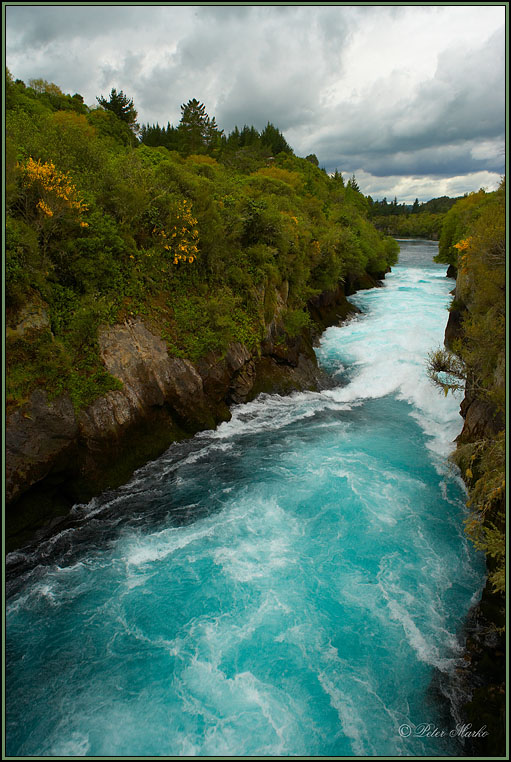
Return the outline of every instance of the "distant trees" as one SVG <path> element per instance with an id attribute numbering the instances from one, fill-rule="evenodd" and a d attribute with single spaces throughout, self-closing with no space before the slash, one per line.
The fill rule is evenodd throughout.
<path id="1" fill-rule="evenodd" d="M 419 236 L 438 240 L 445 215 L 458 199 L 442 196 L 420 204 L 417 197 L 413 204 L 398 203 L 396 196 L 389 204 L 386 197 L 379 201 L 369 200 L 369 217 L 375 226 L 389 235 L 401 237 L 412 236 Z"/>
<path id="2" fill-rule="evenodd" d="M 139 132 L 139 126 L 136 121 L 137 117 L 137 111 L 134 106 L 133 99 L 130 99 L 121 89 L 118 93 L 115 87 L 111 89 L 109 100 L 106 100 L 103 96 L 97 97 L 98 103 L 105 109 L 113 112 L 116 116 L 127 124 L 134 133 Z"/>
<path id="3" fill-rule="evenodd" d="M 262 145 L 270 147 L 272 150 L 273 155 L 277 155 L 282 152 L 287 153 L 292 153 L 292 150 L 279 129 L 269 122 L 268 123 L 260 135 L 260 140 Z"/>
<path id="4" fill-rule="evenodd" d="M 62 96 L 64 95 L 60 87 L 55 84 L 41 78 L 29 80 L 29 85 L 35 92 L 39 94 L 43 93 L 47 93 L 51 95 L 55 95 Z"/>
<path id="5" fill-rule="evenodd" d="M 344 179 L 342 173 L 336 169 L 333 175 L 332 174 L 332 178 L 336 184 L 337 185 L 341 185 L 339 186 L 344 187 Z"/>
<path id="6" fill-rule="evenodd" d="M 219 147 L 223 130 L 219 130 L 214 116 L 211 120 L 205 109 L 205 105 L 194 98 L 181 106 L 182 117 L 178 128 L 178 141 L 181 152 L 185 155 L 207 153 Z"/>
<path id="7" fill-rule="evenodd" d="M 355 175 L 354 173 L 350 179 L 349 179 L 347 183 L 347 187 L 358 192 L 360 192 L 360 188 L 356 179 Z"/>
<path id="8" fill-rule="evenodd" d="M 168 122 L 166 127 L 160 127 L 158 123 L 151 125 L 142 125 L 140 132 L 140 140 L 145 145 L 153 147 L 163 146 L 170 150 L 179 150 L 179 137 L 178 128 L 174 127 Z"/>
<path id="9" fill-rule="evenodd" d="M 281 153 L 293 154 L 293 150 L 289 145 L 280 130 L 269 122 L 261 133 L 253 126 L 244 125 L 241 131 L 236 125 L 234 129 L 223 142 L 223 147 L 226 152 L 236 152 L 240 149 L 250 149 L 257 153 L 275 156 Z M 310 162 L 311 157 L 307 157 Z"/>
<path id="10" fill-rule="evenodd" d="M 195 154 L 206 154 L 216 156 L 224 156 L 230 163 L 236 155 L 242 164 L 243 155 L 251 167 L 251 157 L 276 156 L 281 153 L 293 154 L 293 151 L 280 130 L 269 121 L 261 133 L 254 126 L 244 125 L 242 129 L 237 126 L 226 136 L 223 130 L 218 127 L 215 117 L 209 116 L 203 103 L 194 98 L 181 106 L 181 120 L 176 128 L 168 123 L 166 129 L 158 124 L 142 125 L 140 132 L 140 139 L 143 144 L 154 147 L 163 146 L 171 150 L 177 150 L 184 156 Z M 317 167 L 319 163 L 314 153 L 306 158 Z"/>

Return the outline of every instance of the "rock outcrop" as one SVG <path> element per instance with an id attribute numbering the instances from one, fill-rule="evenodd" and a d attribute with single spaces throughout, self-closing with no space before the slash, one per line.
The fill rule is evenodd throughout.
<path id="1" fill-rule="evenodd" d="M 498 412 L 493 404 L 484 401 L 478 398 L 467 390 L 460 406 L 460 413 L 464 420 L 463 430 L 456 440 L 460 443 L 472 442 L 486 438 L 492 438 L 500 431 L 504 428 L 504 423 L 503 416 Z"/>
<path id="2" fill-rule="evenodd" d="M 313 341 L 327 325 L 338 323 L 357 310 L 346 299 L 344 286 L 340 285 L 336 290 L 322 294 L 308 304 L 315 326 L 291 337 L 287 334 L 280 316 L 285 308 L 287 294 L 278 294 L 274 314 L 258 353 L 251 352 L 240 342 L 232 343 L 222 358 L 212 353 L 196 363 L 170 356 L 164 341 L 149 329 L 142 319 L 102 328 L 98 335 L 100 354 L 106 369 L 123 384 L 121 389 L 107 392 L 77 414 L 68 396 L 49 401 L 46 391 L 33 391 L 28 404 L 8 416 L 6 430 L 6 457 L 7 471 L 6 494 L 9 547 L 15 547 L 26 539 L 25 531 L 47 525 L 54 520 L 56 506 L 62 513 L 74 503 L 90 499 L 93 495 L 124 483 L 136 468 L 161 454 L 170 444 L 230 418 L 229 406 L 250 400 L 262 392 L 286 394 L 295 390 L 319 389 L 325 382 L 313 349 Z M 370 278 L 359 283 L 362 288 L 375 285 L 376 281 Z M 352 294 L 357 284 L 353 282 L 348 285 Z"/>
<path id="3" fill-rule="evenodd" d="M 48 400 L 46 392 L 37 389 L 31 396 L 29 403 L 21 410 L 17 410 L 8 417 L 6 429 L 6 478 L 5 489 L 7 501 L 15 501 L 29 486 L 50 477 L 73 470 L 77 455 L 77 441 L 79 429 L 71 401 L 66 397 L 61 397 L 53 401 Z"/>
<path id="4" fill-rule="evenodd" d="M 465 642 L 464 667 L 453 676 L 451 693 L 466 697 L 457 709 L 463 722 L 471 725 L 476 730 L 485 726 L 487 734 L 479 738 L 472 738 L 464 752 L 471 756 L 496 758 L 501 755 L 505 745 L 505 640 L 505 601 L 503 595 L 494 591 L 491 584 L 487 581 L 480 600 L 470 611 L 461 636 Z M 456 441 L 458 449 L 454 456 L 461 466 L 462 477 L 466 469 L 462 466 L 464 446 L 484 440 L 493 440 L 505 427 L 505 419 L 494 404 L 478 395 L 473 380 L 469 378 L 466 383 L 465 394 L 460 406 L 460 413 L 464 421 L 462 430 Z M 452 350 L 454 341 L 464 337 L 463 318 L 470 311 L 471 293 L 474 284 L 468 284 L 466 276 L 450 267 L 447 276 L 457 277 L 455 290 L 456 308 L 451 308 L 445 334 L 445 346 Z M 505 379 L 504 356 L 494 372 L 494 387 L 504 389 Z M 488 572 L 492 572 L 495 564 L 491 556 L 487 555 L 486 560 Z"/>

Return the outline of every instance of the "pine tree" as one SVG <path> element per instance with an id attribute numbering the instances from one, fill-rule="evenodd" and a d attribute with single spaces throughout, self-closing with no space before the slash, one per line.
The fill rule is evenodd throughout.
<path id="1" fill-rule="evenodd" d="M 221 139 L 223 134 L 223 130 L 219 130 L 215 117 L 213 116 L 208 122 L 206 126 L 205 142 L 208 153 L 210 153 L 221 145 Z"/>
<path id="2" fill-rule="evenodd" d="M 343 172 L 340 172 L 336 169 L 333 176 L 332 176 L 334 181 L 341 186 L 344 187 L 344 179 L 342 173 Z"/>
<path id="3" fill-rule="evenodd" d="M 105 109 L 113 112 L 118 118 L 127 123 L 131 130 L 136 133 L 140 130 L 139 126 L 136 122 L 137 116 L 137 112 L 134 106 L 133 99 L 129 99 L 127 95 L 125 95 L 121 89 L 118 94 L 116 89 L 112 88 L 108 102 L 103 96 L 97 98 L 98 103 Z"/>
<path id="4" fill-rule="evenodd" d="M 239 129 L 236 125 L 234 129 L 230 132 L 227 138 L 227 148 L 232 149 L 236 149 L 240 147 L 240 133 Z"/>
<path id="5" fill-rule="evenodd" d="M 181 106 L 182 117 L 178 128 L 179 132 L 179 142 L 181 152 L 185 155 L 205 153 L 211 151 L 219 146 L 223 130 L 219 130 L 214 116 L 211 120 L 206 111 L 203 103 L 194 98 Z"/>
<path id="6" fill-rule="evenodd" d="M 353 173 L 351 178 L 347 181 L 347 186 L 355 191 L 360 192 L 360 189 L 355 177 L 355 174 Z"/>
<path id="7" fill-rule="evenodd" d="M 282 152 L 293 153 L 291 148 L 278 128 L 269 122 L 260 135 L 261 143 L 271 149 L 274 156 Z"/>

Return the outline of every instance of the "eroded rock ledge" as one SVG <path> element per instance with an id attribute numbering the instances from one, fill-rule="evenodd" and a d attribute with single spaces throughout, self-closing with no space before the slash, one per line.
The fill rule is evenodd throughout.
<path id="1" fill-rule="evenodd" d="M 122 389 L 108 392 L 77 415 L 68 396 L 49 401 L 46 391 L 34 390 L 27 405 L 11 414 L 6 421 L 6 491 L 8 550 L 24 544 L 35 530 L 50 527 L 75 503 L 85 501 L 106 489 L 114 488 L 127 481 L 136 468 L 157 457 L 171 444 L 204 429 L 213 428 L 230 417 L 229 405 L 249 401 L 262 392 L 287 394 L 295 390 L 319 389 L 325 381 L 316 361 L 312 343 L 326 326 L 339 323 L 357 309 L 346 300 L 346 293 L 378 285 L 375 277 L 365 276 L 312 299 L 308 306 L 315 325 L 295 337 L 287 336 L 278 312 L 269 325 L 259 354 L 252 353 L 242 344 L 233 342 L 224 356 L 208 355 L 195 364 L 187 360 L 169 356 L 165 342 L 151 331 L 141 319 L 103 328 L 99 333 L 100 355 L 107 370 L 122 382 Z"/>
<path id="2" fill-rule="evenodd" d="M 467 741 L 464 754 L 480 758 L 496 758 L 502 755 L 506 740 L 506 708 L 504 679 L 506 663 L 505 632 L 506 617 L 504 596 L 493 591 L 491 584 L 487 581 L 482 592 L 480 601 L 472 607 L 467 617 L 461 637 L 465 642 L 464 667 L 457 670 L 450 678 L 449 694 L 464 697 L 458 710 L 464 723 L 471 724 L 474 730 L 486 727 L 487 735 Z M 481 399 L 474 387 L 472 379 L 468 378 L 460 411 L 463 421 L 463 428 L 456 441 L 458 447 L 486 439 L 492 439 L 506 427 L 504 417 L 491 402 Z M 464 338 L 463 320 L 470 307 L 470 290 L 463 281 L 463 276 L 451 266 L 446 274 L 450 277 L 456 277 L 456 289 L 452 292 L 457 304 L 450 311 L 445 333 L 445 346 L 452 350 L 456 340 Z M 504 388 L 505 380 L 504 361 L 495 369 L 494 382 L 496 388 Z M 491 556 L 486 556 L 486 563 L 489 573 L 493 570 L 495 563 Z"/>

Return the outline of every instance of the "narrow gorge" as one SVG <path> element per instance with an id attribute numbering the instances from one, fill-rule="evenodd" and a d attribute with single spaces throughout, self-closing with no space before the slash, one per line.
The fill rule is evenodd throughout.
<path id="1" fill-rule="evenodd" d="M 445 277 L 445 267 L 432 262 L 436 243 L 402 240 L 400 260 L 379 288 L 365 288 L 350 297 L 353 315 L 345 325 L 329 327 L 320 335 L 314 359 L 301 343 L 285 348 L 275 335 L 258 362 L 238 345 L 223 365 L 171 366 L 164 357 L 148 382 L 154 407 L 165 409 L 165 394 L 180 400 L 179 372 L 195 380 L 193 413 L 196 429 L 205 429 L 200 391 L 218 398 L 218 425 L 172 445 L 158 458 L 139 469 L 126 484 L 73 507 L 70 517 L 43 538 L 8 555 L 7 663 L 10 697 L 7 717 L 9 755 L 154 755 L 463 756 L 470 742 L 457 727 L 462 702 L 453 677 L 464 665 L 464 626 L 468 612 L 479 599 L 485 583 L 485 562 L 464 534 L 465 492 L 458 470 L 447 460 L 462 426 L 459 397 L 439 395 L 426 378 L 426 357 L 443 339 L 452 281 Z M 102 353 L 108 363 L 110 340 L 121 343 L 124 331 L 139 348 L 153 341 L 143 325 L 135 322 L 103 336 Z M 326 308 L 345 301 L 333 295 L 310 307 L 334 323 Z M 127 448 L 138 449 L 135 428 L 127 438 Z M 130 354 L 123 356 L 122 369 L 131 368 Z M 103 429 L 100 399 L 94 408 Z M 270 380 L 282 394 L 269 393 Z M 133 386 L 133 410 L 140 399 Z M 172 377 L 172 392 L 161 390 Z M 257 362 L 272 366 L 258 372 Z M 301 390 L 289 393 L 297 379 Z"/>

